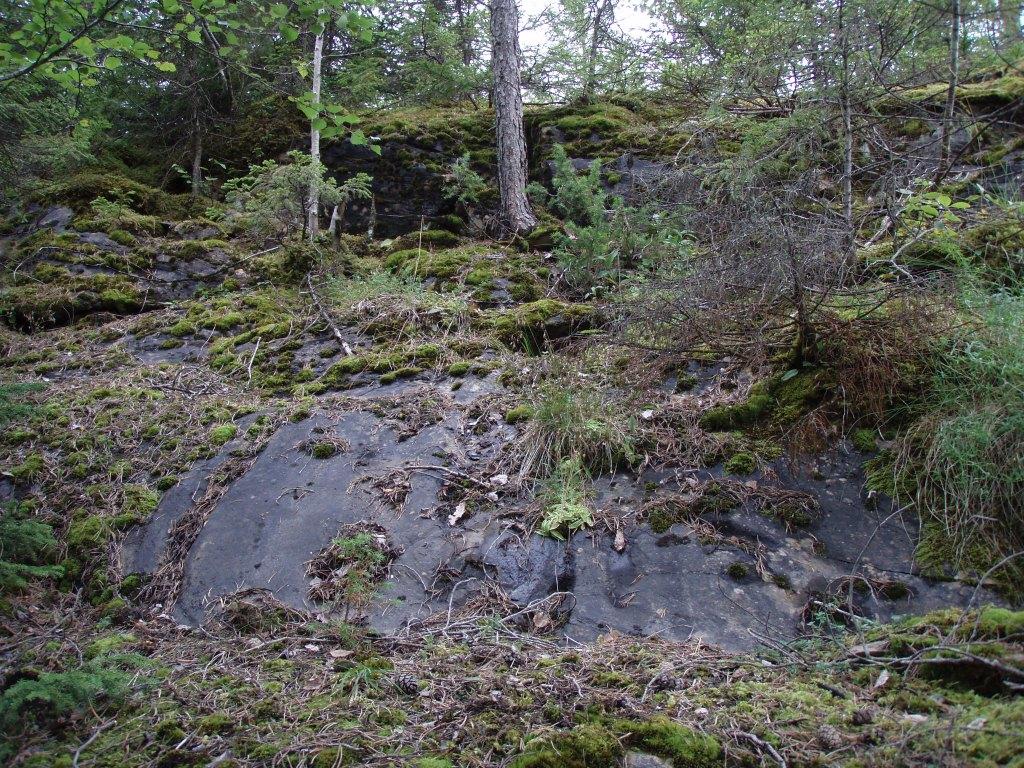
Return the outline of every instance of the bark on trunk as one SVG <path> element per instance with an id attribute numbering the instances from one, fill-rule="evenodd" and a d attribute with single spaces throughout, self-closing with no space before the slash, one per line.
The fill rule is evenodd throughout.
<path id="1" fill-rule="evenodd" d="M 491 25 L 493 52 L 494 103 L 496 114 L 496 123 L 499 187 L 503 222 L 513 233 L 524 234 L 536 227 L 537 221 L 532 211 L 525 191 L 527 182 L 527 157 L 523 123 L 523 107 L 520 76 L 520 52 L 518 40 L 518 16 L 515 0 L 493 0 L 491 12 Z"/>
<path id="2" fill-rule="evenodd" d="M 961 19 L 961 5 L 960 0 L 951 0 L 950 8 L 952 15 L 952 19 L 949 48 L 949 71 L 947 92 L 943 115 L 940 155 L 939 165 L 936 178 L 941 179 L 948 171 L 952 135 L 955 129 L 954 121 L 956 98 L 959 76 L 959 62 Z"/>
<path id="3" fill-rule="evenodd" d="M 610 12 L 611 0 L 599 0 L 596 6 L 587 64 L 587 74 L 584 86 L 584 99 L 588 101 L 592 99 L 596 88 L 596 77 L 597 61 L 603 34 L 603 26 L 606 22 L 606 14 Z"/>
<path id="4" fill-rule="evenodd" d="M 473 53 L 472 44 L 466 22 L 465 13 L 463 6 L 463 0 L 456 0 L 455 6 L 456 10 L 459 28 L 459 42 L 462 55 L 462 61 L 465 66 L 469 66 L 473 60 Z"/>
<path id="5" fill-rule="evenodd" d="M 192 196 L 196 197 L 200 196 L 202 189 L 202 171 L 201 167 L 203 151 L 203 145 L 201 127 L 197 119 L 194 127 L 192 167 L 191 168 L 191 192 Z"/>
<path id="6" fill-rule="evenodd" d="M 307 231 L 311 242 L 317 238 L 319 231 L 319 192 L 316 177 L 311 182 L 309 191 Z M 321 73 L 324 37 L 322 31 L 316 35 L 314 43 L 312 92 L 314 105 L 319 105 L 321 92 Z M 320 132 L 313 122 L 310 133 L 310 154 L 314 171 L 318 170 L 320 162 Z"/>
<path id="7" fill-rule="evenodd" d="M 998 4 L 1000 20 L 1001 36 L 1004 43 L 1009 44 L 1017 42 L 1021 37 L 1021 27 L 1020 20 L 1021 8 L 1019 0 L 999 0 Z"/>
<path id="8" fill-rule="evenodd" d="M 840 95 L 843 126 L 843 172 L 842 199 L 844 226 L 845 230 L 843 239 L 844 257 L 848 265 L 852 266 L 855 260 L 852 181 L 853 167 L 853 143 L 852 104 L 850 82 L 850 41 L 845 2 L 841 1 L 838 5 L 841 52 Z"/>

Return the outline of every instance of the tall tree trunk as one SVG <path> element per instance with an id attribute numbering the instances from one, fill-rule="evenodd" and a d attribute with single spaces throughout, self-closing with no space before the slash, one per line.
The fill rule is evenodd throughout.
<path id="1" fill-rule="evenodd" d="M 998 6 L 1000 21 L 1000 30 L 1002 41 L 1006 44 L 1012 44 L 1020 40 L 1021 36 L 1021 28 L 1020 19 L 1021 9 L 1020 0 L 999 0 Z"/>
<path id="2" fill-rule="evenodd" d="M 943 116 L 939 165 L 936 178 L 941 179 L 947 173 L 950 160 L 950 151 L 952 136 L 955 129 L 954 121 L 956 101 L 956 91 L 958 86 L 961 26 L 961 0 L 951 0 L 950 7 L 952 18 L 949 47 L 949 63 L 948 86 Z"/>
<path id="3" fill-rule="evenodd" d="M 307 231 L 310 241 L 315 241 L 319 232 L 319 199 L 318 178 L 314 177 L 310 182 Z M 313 59 L 313 80 L 312 85 L 313 103 L 319 106 L 321 98 L 321 74 L 324 38 L 322 30 L 315 36 Z M 310 138 L 310 154 L 314 172 L 319 174 L 320 156 L 320 133 L 314 121 L 311 125 Z"/>
<path id="4" fill-rule="evenodd" d="M 202 190 L 202 171 L 201 167 L 203 152 L 203 144 L 201 127 L 198 118 L 197 118 L 194 124 L 193 147 L 193 152 L 191 172 L 191 193 L 193 197 L 199 197 Z"/>
<path id="5" fill-rule="evenodd" d="M 838 17 L 841 51 L 840 94 L 843 129 L 843 154 L 842 201 L 844 228 L 843 246 L 845 259 L 848 265 L 852 266 L 855 260 L 855 241 L 853 214 L 853 191 L 852 186 L 854 138 L 853 134 L 852 103 L 850 79 L 850 46 L 849 23 L 847 17 L 845 0 L 840 0 L 838 7 Z"/>
<path id="6" fill-rule="evenodd" d="M 605 14 L 610 11 L 611 0 L 597 0 L 595 7 L 595 12 L 589 52 L 588 52 L 586 80 L 584 84 L 584 98 L 588 101 L 592 98 L 596 88 L 596 76 L 597 62 L 602 35 L 602 26 L 605 22 Z"/>
<path id="7" fill-rule="evenodd" d="M 459 30 L 459 42 L 462 55 L 462 61 L 465 66 L 469 66 L 472 62 L 473 58 L 473 52 L 472 43 L 466 23 L 465 12 L 463 6 L 463 0 L 455 0 L 455 7 L 457 15 Z"/>
<path id="8" fill-rule="evenodd" d="M 513 232 L 523 234 L 535 228 L 537 224 L 525 191 L 527 180 L 527 157 L 524 131 L 520 71 L 520 52 L 518 40 L 518 16 L 515 0 L 492 0 L 491 27 L 493 51 L 492 63 L 494 84 L 493 94 L 496 116 L 498 175 L 502 217 L 505 225 Z"/>

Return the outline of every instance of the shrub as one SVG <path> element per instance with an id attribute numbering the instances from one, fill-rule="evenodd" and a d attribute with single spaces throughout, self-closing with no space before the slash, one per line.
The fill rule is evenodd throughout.
<path id="1" fill-rule="evenodd" d="M 325 167 L 304 153 L 293 151 L 288 154 L 289 162 L 282 165 L 273 160 L 267 160 L 251 167 L 245 176 L 229 180 L 224 185 L 226 201 L 244 215 L 245 225 L 254 232 L 282 236 L 300 229 L 305 234 L 310 200 L 309 195 L 312 186 L 316 186 L 320 205 L 327 207 L 344 204 L 353 199 L 370 197 L 370 176 L 363 173 L 357 174 L 340 185 L 333 179 L 325 176 Z"/>
<path id="2" fill-rule="evenodd" d="M 487 184 L 479 174 L 471 168 L 469 152 L 467 152 L 451 164 L 445 178 L 446 182 L 443 192 L 446 199 L 453 201 L 468 209 L 479 205 L 481 197 L 487 188 Z"/>
<path id="3" fill-rule="evenodd" d="M 922 517 L 923 529 L 918 555 L 926 566 L 984 570 L 1010 555 L 1024 550 L 1024 508 L 1020 503 L 1024 490 L 1024 296 L 1003 294 L 968 298 L 967 305 L 977 319 L 954 338 L 950 350 L 936 360 L 931 385 L 922 403 L 923 417 L 899 437 L 890 456 L 889 489 L 898 492 L 912 487 Z M 1024 584 L 1024 562 L 1010 561 L 1001 575 L 1004 582 Z M 883 474 L 874 472 L 876 483 Z"/>

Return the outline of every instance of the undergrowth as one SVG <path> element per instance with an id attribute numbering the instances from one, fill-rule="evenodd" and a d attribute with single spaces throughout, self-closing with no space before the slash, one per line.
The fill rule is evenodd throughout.
<path id="1" fill-rule="evenodd" d="M 520 440 L 521 475 L 542 478 L 551 474 L 566 460 L 575 460 L 592 472 L 610 471 L 620 466 L 634 464 L 640 456 L 640 428 L 627 403 L 582 374 L 571 370 L 558 370 L 536 385 L 531 400 L 531 417 Z"/>
<path id="2" fill-rule="evenodd" d="M 912 489 L 922 513 L 923 535 L 918 554 L 924 565 L 938 569 L 950 564 L 957 569 L 982 571 L 1024 550 L 1024 516 L 1020 500 L 1024 494 L 1024 298 L 1019 294 L 1000 293 L 992 296 L 970 295 L 964 305 L 977 319 L 954 340 L 951 350 L 936 361 L 934 376 L 924 401 L 922 418 L 901 436 L 890 454 L 891 474 L 876 472 L 876 478 L 885 476 L 896 493 Z M 1024 584 L 1024 562 L 1011 558 L 997 578 L 1017 588 Z"/>

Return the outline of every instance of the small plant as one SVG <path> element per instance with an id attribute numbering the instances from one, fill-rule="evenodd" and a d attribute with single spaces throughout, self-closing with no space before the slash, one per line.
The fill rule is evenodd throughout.
<path id="1" fill-rule="evenodd" d="M 479 205 L 482 196 L 488 186 L 483 177 L 470 167 L 470 153 L 466 153 L 451 164 L 445 178 L 446 182 L 443 192 L 446 199 L 453 201 L 467 209 L 471 209 Z"/>
<path id="2" fill-rule="evenodd" d="M 373 523 L 359 522 L 342 527 L 336 537 L 312 560 L 308 563 L 306 572 L 310 579 L 309 599 L 322 603 L 333 602 L 344 604 L 346 621 L 352 611 L 357 613 L 370 604 L 376 594 L 377 586 L 389 573 L 391 562 L 401 553 L 391 546 L 385 528 Z"/>
<path id="3" fill-rule="evenodd" d="M 594 472 L 610 471 L 622 464 L 632 464 L 637 462 L 639 426 L 635 418 L 627 415 L 628 407 L 592 381 L 568 370 L 552 376 L 539 384 L 529 408 L 531 413 L 520 439 L 523 456 L 521 475 L 543 477 L 549 475 L 566 459 L 578 459 L 586 467 Z"/>
<path id="4" fill-rule="evenodd" d="M 304 153 L 293 151 L 288 154 L 289 163 L 282 165 L 271 159 L 251 167 L 246 175 L 225 182 L 224 187 L 226 201 L 243 215 L 248 228 L 257 233 L 285 236 L 300 229 L 306 235 L 307 213 L 310 208 L 310 191 L 314 186 L 318 193 L 319 204 L 326 207 L 341 206 L 354 199 L 365 199 L 371 196 L 371 177 L 364 173 L 357 174 L 340 185 L 333 179 L 326 176 L 326 168 Z"/>
<path id="5" fill-rule="evenodd" d="M 145 234 L 154 234 L 158 226 L 158 222 L 155 217 L 137 213 L 132 206 L 134 195 L 131 191 L 125 191 L 112 200 L 104 196 L 97 197 L 90 203 L 91 219 L 88 226 L 98 227 L 110 232 Z"/>
<path id="6" fill-rule="evenodd" d="M 26 401 L 26 395 L 43 389 L 43 385 L 36 382 L 19 382 L 15 383 L 0 383 L 0 429 L 5 427 L 16 420 L 30 416 L 36 411 L 37 407 L 33 404 Z"/>
<path id="7" fill-rule="evenodd" d="M 1024 518 L 1020 501 L 1024 492 L 1024 297 L 1001 294 L 994 296 L 968 296 L 965 303 L 976 319 L 955 338 L 950 349 L 936 360 L 931 387 L 922 403 L 923 417 L 897 440 L 890 454 L 890 490 L 912 489 L 922 515 L 923 527 L 918 556 L 928 567 L 985 570 L 1002 559 L 1024 550 Z M 1010 559 L 995 577 L 1018 587 L 1024 582 L 1024 563 Z"/>
<path id="8" fill-rule="evenodd" d="M 9 732 L 31 720 L 41 726 L 103 703 L 117 704 L 128 691 L 132 671 L 147 664 L 146 658 L 133 654 L 114 654 L 101 656 L 86 662 L 80 667 L 58 672 L 43 672 L 33 679 L 22 679 L 10 686 L 0 696 L 0 728 Z"/>
<path id="9" fill-rule="evenodd" d="M 541 496 L 543 507 L 543 515 L 538 529 L 540 533 L 563 541 L 574 532 L 593 525 L 593 515 L 588 504 L 590 475 L 577 456 L 560 462 L 546 484 Z"/>
<path id="10" fill-rule="evenodd" d="M 62 566 L 54 564 L 58 548 L 52 527 L 38 520 L 27 518 L 16 503 L 10 503 L 0 515 L 0 593 L 23 590 L 27 587 L 30 579 L 63 576 Z"/>

